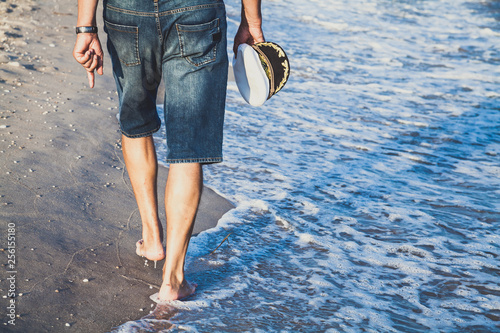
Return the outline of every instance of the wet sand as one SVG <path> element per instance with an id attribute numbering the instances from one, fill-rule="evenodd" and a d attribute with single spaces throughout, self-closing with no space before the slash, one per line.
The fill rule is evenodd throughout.
<path id="1" fill-rule="evenodd" d="M 141 236 L 140 219 L 120 150 L 120 135 L 116 121 L 117 99 L 108 56 L 105 60 L 105 76 L 97 77 L 95 89 L 89 89 L 85 72 L 72 57 L 76 19 L 76 2 L 67 0 L 43 1 L 26 0 L 21 3 L 10 1 L 0 3 L 0 241 L 3 272 L 0 276 L 2 331 L 23 332 L 69 331 L 76 332 L 105 332 L 126 321 L 141 318 L 154 308 L 149 296 L 159 290 L 163 260 L 154 270 L 152 262 L 145 266 L 145 260 L 135 255 L 135 243 Z M 194 233 L 215 226 L 219 218 L 231 208 L 232 204 L 205 187 Z M 8 323 L 10 299 L 8 294 L 15 292 L 15 326 Z M 159 167 L 159 192 L 162 196 L 168 169 Z M 8 256 L 15 249 L 15 264 L 11 268 Z M 105 37 L 99 20 L 101 42 L 105 45 Z"/>

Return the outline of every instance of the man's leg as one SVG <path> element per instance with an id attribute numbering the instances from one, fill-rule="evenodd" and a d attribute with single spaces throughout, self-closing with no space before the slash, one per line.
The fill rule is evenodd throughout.
<path id="1" fill-rule="evenodd" d="M 186 297 L 194 293 L 197 284 L 191 284 L 186 281 L 184 275 L 184 268 L 185 258 L 193 228 L 203 186 L 203 176 L 201 164 L 197 163 L 170 164 L 165 195 L 165 206 L 167 219 L 166 246 L 166 258 L 163 273 L 163 282 L 159 294 L 159 300 L 174 300 Z"/>
<path id="2" fill-rule="evenodd" d="M 142 222 L 142 240 L 138 241 L 136 245 L 136 253 L 150 260 L 162 260 L 165 256 L 162 243 L 163 237 L 163 229 L 158 216 L 157 183 L 157 160 L 156 153 L 152 136 L 137 138 L 128 138 L 122 134 L 122 147 L 125 164 L 127 169 L 138 206 Z"/>

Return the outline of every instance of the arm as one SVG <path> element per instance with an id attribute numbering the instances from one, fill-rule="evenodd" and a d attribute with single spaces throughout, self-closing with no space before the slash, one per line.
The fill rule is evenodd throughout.
<path id="1" fill-rule="evenodd" d="M 264 42 L 265 41 L 262 30 L 261 0 L 242 0 L 241 17 L 241 22 L 237 33 L 235 37 L 234 42 L 233 50 L 236 55 L 239 44 L 246 43 L 250 45 L 260 42 Z"/>
<path id="2" fill-rule="evenodd" d="M 87 70 L 90 88 L 94 88 L 94 70 L 96 70 L 99 75 L 103 75 L 103 56 L 104 56 L 97 33 L 78 33 L 73 53 L 74 58 Z M 78 0 L 78 10 L 77 27 L 88 26 L 96 26 L 96 11 L 99 0 Z"/>

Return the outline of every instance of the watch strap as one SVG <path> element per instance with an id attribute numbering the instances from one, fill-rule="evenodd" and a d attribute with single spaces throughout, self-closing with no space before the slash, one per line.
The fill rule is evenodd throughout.
<path id="1" fill-rule="evenodd" d="M 96 33 L 98 32 L 98 28 L 95 26 L 84 26 L 80 27 L 76 27 L 76 34 L 83 33 Z"/>

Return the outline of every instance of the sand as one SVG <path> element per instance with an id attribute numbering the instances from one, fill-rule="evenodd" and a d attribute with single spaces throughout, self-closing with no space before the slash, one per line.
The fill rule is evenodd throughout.
<path id="1" fill-rule="evenodd" d="M 90 90 L 85 72 L 72 57 L 76 19 L 76 1 L 60 0 L 10 2 L 0 2 L 0 243 L 3 271 L 0 278 L 2 318 L 1 331 L 24 332 L 105 332 L 126 321 L 138 319 L 148 314 L 154 306 L 149 296 L 157 291 L 161 282 L 162 261 L 157 269 L 135 254 L 135 243 L 141 236 L 140 219 L 121 154 L 120 137 L 116 118 L 117 98 L 109 58 L 105 58 L 105 75 L 97 78 L 95 88 Z M 234 206 L 205 187 L 194 233 L 215 226 L 219 218 Z M 168 170 L 160 166 L 158 192 L 162 194 Z M 8 254 L 16 256 L 14 266 L 9 267 Z M 9 293 L 15 293 L 14 311 L 8 297 Z M 101 42 L 105 43 L 105 34 L 100 32 Z M 98 24 L 102 32 L 102 19 Z"/>

